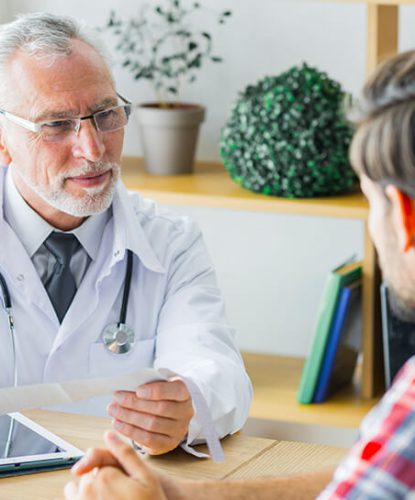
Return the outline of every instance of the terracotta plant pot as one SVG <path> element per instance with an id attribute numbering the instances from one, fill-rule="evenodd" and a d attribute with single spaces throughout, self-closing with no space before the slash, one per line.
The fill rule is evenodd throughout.
<path id="1" fill-rule="evenodd" d="M 199 127 L 205 116 L 205 108 L 199 105 L 180 103 L 169 103 L 169 107 L 163 107 L 158 103 L 148 103 L 138 106 L 137 113 L 144 158 L 145 167 L 148 172 L 155 175 L 169 175 L 186 174 L 192 172 Z"/>

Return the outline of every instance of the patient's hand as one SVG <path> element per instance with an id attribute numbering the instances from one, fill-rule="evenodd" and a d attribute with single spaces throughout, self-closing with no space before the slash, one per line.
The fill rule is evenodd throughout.
<path id="1" fill-rule="evenodd" d="M 106 432 L 105 440 L 109 450 L 101 449 L 90 450 L 72 469 L 75 474 L 83 474 L 79 482 L 70 482 L 64 487 L 65 500 L 167 500 L 159 481 L 151 469 L 146 466 L 133 449 L 118 439 L 114 433 Z"/>

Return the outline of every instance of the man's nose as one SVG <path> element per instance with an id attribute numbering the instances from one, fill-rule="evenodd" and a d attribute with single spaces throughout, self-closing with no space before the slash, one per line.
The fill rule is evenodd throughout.
<path id="1" fill-rule="evenodd" d="M 73 153 L 75 157 L 80 157 L 85 158 L 91 161 L 98 161 L 102 158 L 105 151 L 105 146 L 102 137 L 102 133 L 97 130 L 92 120 L 84 120 L 80 122 L 80 127 L 74 138 Z"/>

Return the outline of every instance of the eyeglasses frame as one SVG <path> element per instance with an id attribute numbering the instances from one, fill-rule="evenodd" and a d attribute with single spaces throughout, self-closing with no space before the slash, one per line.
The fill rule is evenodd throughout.
<path id="1" fill-rule="evenodd" d="M 54 121 L 62 121 L 60 120 L 51 120 L 39 123 L 29 121 L 5 110 L 0 109 L 0 114 L 10 121 L 32 132 L 36 133 L 40 133 L 43 126 Z M 81 123 L 84 120 L 91 119 L 98 131 L 97 124 L 95 120 L 95 115 L 121 106 L 123 105 L 119 105 L 104 109 L 86 116 L 74 118 L 67 118 L 73 120 L 78 120 L 78 125 L 74 130 L 76 135 L 78 135 Z M 124 102 L 124 107 L 128 106 L 129 107 L 127 119 L 131 113 L 132 109 L 132 103 L 117 92 L 116 95 Z"/>

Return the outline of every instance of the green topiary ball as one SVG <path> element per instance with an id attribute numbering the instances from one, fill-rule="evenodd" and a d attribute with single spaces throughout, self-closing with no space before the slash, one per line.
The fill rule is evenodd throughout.
<path id="1" fill-rule="evenodd" d="M 348 160 L 348 148 L 353 134 L 342 112 L 345 95 L 339 83 L 332 80 L 323 72 L 304 64 L 300 67 L 295 67 L 276 77 L 266 77 L 253 86 L 249 86 L 241 93 L 221 134 L 220 151 L 225 167 L 236 182 L 247 189 L 265 194 L 292 198 L 326 196 L 344 192 L 352 187 L 356 179 Z"/>

